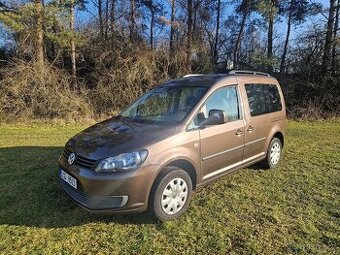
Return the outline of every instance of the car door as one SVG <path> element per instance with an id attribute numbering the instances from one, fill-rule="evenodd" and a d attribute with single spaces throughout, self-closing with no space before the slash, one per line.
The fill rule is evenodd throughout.
<path id="1" fill-rule="evenodd" d="M 246 113 L 248 116 L 248 124 L 246 127 L 245 137 L 244 160 L 256 159 L 265 155 L 267 150 L 266 145 L 267 140 L 271 138 L 269 137 L 272 126 L 272 122 L 271 113 L 277 111 L 281 111 L 282 106 L 277 88 L 275 85 L 259 83 L 245 83 L 244 86 L 246 94 L 246 100 L 247 108 Z"/>
<path id="2" fill-rule="evenodd" d="M 244 141 L 245 124 L 240 104 L 239 90 L 237 85 L 232 85 L 230 86 L 222 87 L 213 92 L 202 107 L 199 113 L 201 117 L 208 118 L 210 110 L 223 110 L 226 114 L 227 118 L 227 122 L 223 124 L 207 126 L 200 129 L 201 157 L 201 172 L 202 182 L 218 176 L 237 166 L 242 164 Z"/>

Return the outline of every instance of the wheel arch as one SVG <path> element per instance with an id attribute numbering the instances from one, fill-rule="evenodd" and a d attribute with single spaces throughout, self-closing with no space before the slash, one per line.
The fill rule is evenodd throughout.
<path id="1" fill-rule="evenodd" d="M 192 189 L 194 190 L 196 189 L 197 181 L 197 173 L 195 168 L 193 164 L 189 161 L 185 159 L 181 158 L 177 158 L 163 165 L 157 173 L 154 179 L 150 189 L 147 202 L 147 207 L 150 211 L 152 204 L 151 202 L 156 188 L 156 184 L 158 180 L 164 171 L 168 167 L 176 167 L 181 169 L 187 172 L 189 175 L 192 182 Z"/>
<path id="2" fill-rule="evenodd" d="M 196 170 L 192 163 L 187 160 L 183 159 L 177 159 L 175 160 L 170 162 L 164 167 L 170 166 L 177 167 L 181 169 L 182 169 L 188 173 L 191 179 L 192 183 L 193 190 L 197 189 L 196 188 L 197 182 L 197 175 Z"/>
<path id="3" fill-rule="evenodd" d="M 272 139 L 274 138 L 274 137 L 279 139 L 281 142 L 283 148 L 284 146 L 284 142 L 285 142 L 283 133 L 281 131 L 277 131 L 273 134 Z"/>

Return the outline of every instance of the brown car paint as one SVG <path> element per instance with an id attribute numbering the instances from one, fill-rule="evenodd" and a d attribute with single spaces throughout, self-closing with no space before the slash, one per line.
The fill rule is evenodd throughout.
<path id="1" fill-rule="evenodd" d="M 78 204 L 89 211 L 132 212 L 141 212 L 147 210 L 152 187 L 157 177 L 164 167 L 170 165 L 178 166 L 189 172 L 193 183 L 193 187 L 199 187 L 235 170 L 248 166 L 264 159 L 270 142 L 274 135 L 278 134 L 283 139 L 286 128 L 286 109 L 282 91 L 276 79 L 272 77 L 247 74 L 237 74 L 233 75 L 218 75 L 194 76 L 171 81 L 169 82 L 178 85 L 186 85 L 191 84 L 208 86 L 208 90 L 181 123 L 164 126 L 145 124 L 130 124 L 118 119 L 115 123 L 112 119 L 97 124 L 85 130 L 70 140 L 65 146 L 68 151 L 73 152 L 78 156 L 97 162 L 103 158 L 140 149 L 147 149 L 149 153 L 147 158 L 140 168 L 124 172 L 106 173 L 98 173 L 92 169 L 75 163 L 70 165 L 66 157 L 62 155 L 59 160 L 59 168 L 75 178 L 78 184 L 77 190 L 73 190 L 62 180 L 65 192 Z M 223 124 L 210 126 L 204 128 L 188 129 L 189 125 L 201 107 L 213 92 L 220 88 L 231 85 L 237 85 L 242 113 L 242 119 Z M 253 117 L 250 114 L 245 84 L 272 84 L 278 86 L 283 110 Z M 94 200 L 107 197 L 112 198 L 128 197 L 126 203 L 112 208 L 108 205 L 97 209 Z"/>

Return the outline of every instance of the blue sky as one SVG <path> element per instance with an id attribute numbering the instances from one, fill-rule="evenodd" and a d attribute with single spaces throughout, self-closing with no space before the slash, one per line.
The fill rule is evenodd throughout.
<path id="1" fill-rule="evenodd" d="M 78 18 L 77 24 L 84 24 L 87 22 L 97 18 L 97 11 L 95 6 L 91 0 L 86 5 L 87 10 L 83 11 L 77 11 L 77 20 Z M 319 15 L 307 18 L 306 22 L 301 25 L 294 27 L 292 33 L 292 38 L 299 34 L 309 26 L 313 24 L 326 24 L 326 18 L 320 14 Z M 278 22 L 274 25 L 276 25 L 276 36 L 280 36 L 285 34 L 287 29 L 286 26 L 286 20 L 282 18 L 282 22 Z M 310 0 L 311 3 L 318 3 L 322 4 L 325 8 L 329 8 L 329 0 Z M 232 13 L 234 6 L 227 7 L 223 9 L 225 10 L 221 18 L 226 17 Z M 169 1 L 164 1 L 164 5 L 167 11 L 166 18 L 170 19 L 170 6 Z M 222 4 L 226 0 L 222 0 Z"/>
<path id="2" fill-rule="evenodd" d="M 85 24 L 90 21 L 97 18 L 97 11 L 92 1 L 89 0 L 86 6 L 86 10 L 81 11 L 79 10 L 76 11 L 76 23 L 79 25 Z M 292 32 L 292 40 L 297 35 L 301 33 L 309 26 L 313 24 L 326 24 L 326 18 L 320 14 L 316 16 L 307 18 L 306 22 L 301 25 L 294 28 Z M 276 23 L 276 36 L 280 37 L 285 35 L 286 31 L 286 22 L 283 18 L 282 22 Z M 1 27 L 2 27 L 0 22 L 0 46 L 5 44 L 9 44 L 11 42 L 6 39 L 7 35 Z M 309 0 L 312 2 L 316 3 L 320 3 L 325 7 L 323 8 L 328 8 L 329 4 L 329 0 Z M 232 12 L 234 7 L 230 5 L 229 9 L 228 7 L 224 8 L 224 12 L 221 18 L 226 17 Z M 166 14 L 166 18 L 170 19 L 169 14 L 170 6 L 168 1 L 164 1 L 165 8 L 168 8 L 168 14 Z"/>

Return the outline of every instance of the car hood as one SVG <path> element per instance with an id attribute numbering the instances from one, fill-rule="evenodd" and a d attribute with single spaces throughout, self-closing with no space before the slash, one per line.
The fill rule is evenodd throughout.
<path id="1" fill-rule="evenodd" d="M 112 118 L 94 125 L 84 130 L 72 138 L 67 142 L 66 146 L 70 151 L 74 152 L 78 155 L 91 159 L 96 160 L 117 155 L 121 153 L 135 151 L 139 149 L 147 148 L 147 146 L 161 140 L 174 134 L 176 130 L 176 125 L 164 125 L 126 121 Z"/>

